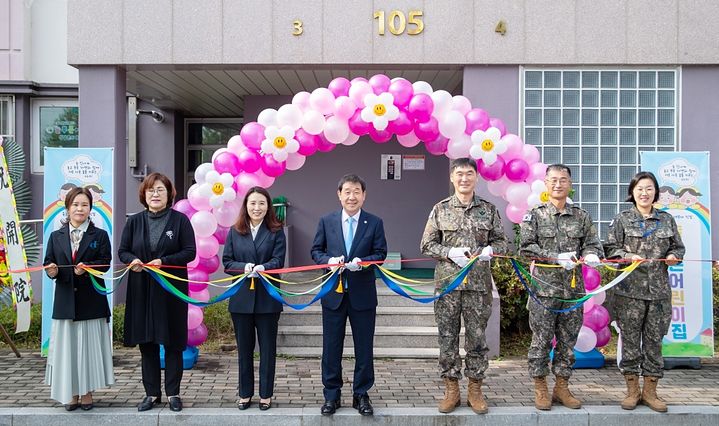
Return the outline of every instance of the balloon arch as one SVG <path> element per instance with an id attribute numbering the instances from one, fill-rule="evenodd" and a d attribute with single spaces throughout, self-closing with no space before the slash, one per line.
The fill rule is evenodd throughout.
<path id="1" fill-rule="evenodd" d="M 535 146 L 525 143 L 516 135 L 507 133 L 503 120 L 491 117 L 484 109 L 474 108 L 465 96 L 453 96 L 445 90 L 435 90 L 425 81 L 412 82 L 379 74 L 369 78 L 335 78 L 328 86 L 296 94 L 290 103 L 276 109 L 264 109 L 256 121 L 245 124 L 238 135 L 229 140 L 226 148 L 219 149 L 212 155 L 212 163 L 202 163 L 194 173 L 196 183 L 188 189 L 187 199 L 178 201 L 174 208 L 190 218 L 197 240 L 197 257 L 189 266 L 190 294 L 194 299 L 209 300 L 209 293 L 205 283 L 220 264 L 218 252 L 239 213 L 241 203 L 247 190 L 254 186 L 270 187 L 276 178 L 287 171 L 301 169 L 307 156 L 334 150 L 339 145 L 355 145 L 361 136 L 368 135 L 375 143 L 387 143 L 395 135 L 400 145 L 410 148 L 422 143 L 430 154 L 453 158 L 470 157 L 477 160 L 479 174 L 486 180 L 489 192 L 506 200 L 506 218 L 518 224 L 527 210 L 547 199 L 543 180 L 546 169 Z M 204 341 L 207 333 L 201 309 L 191 305 L 188 317 L 189 345 L 197 345 Z"/>

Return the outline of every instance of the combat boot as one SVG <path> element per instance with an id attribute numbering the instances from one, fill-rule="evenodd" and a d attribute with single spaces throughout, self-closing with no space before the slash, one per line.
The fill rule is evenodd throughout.
<path id="1" fill-rule="evenodd" d="M 549 397 L 548 389 L 546 379 L 546 377 L 534 377 L 535 389 L 535 407 L 540 410 L 551 410 L 551 401 Z"/>
<path id="2" fill-rule="evenodd" d="M 444 378 L 445 388 L 445 392 L 444 399 L 440 402 L 438 406 L 439 412 L 444 413 L 449 413 L 453 411 L 456 407 L 460 406 L 461 403 L 458 379 L 450 378 Z"/>
<path id="3" fill-rule="evenodd" d="M 641 396 L 641 400 L 643 404 L 647 406 L 651 409 L 658 412 L 667 412 L 667 406 L 657 395 L 656 390 L 658 382 L 658 377 L 650 377 L 644 376 L 644 383 Z"/>
<path id="4" fill-rule="evenodd" d="M 621 408 L 625 410 L 631 410 L 635 409 L 637 405 L 641 398 L 641 394 L 639 380 L 639 376 L 636 374 L 626 374 L 624 376 L 627 386 L 627 395 L 621 403 Z"/>
<path id="5" fill-rule="evenodd" d="M 573 396 L 568 387 L 568 378 L 559 376 L 556 376 L 556 380 L 552 396 L 552 401 L 561 403 L 564 406 L 568 408 L 577 409 L 581 408 L 581 402 Z"/>
<path id="6" fill-rule="evenodd" d="M 486 414 L 488 411 L 488 407 L 482 392 L 481 388 L 482 384 L 482 380 L 470 378 L 468 388 L 468 404 L 476 414 Z"/>

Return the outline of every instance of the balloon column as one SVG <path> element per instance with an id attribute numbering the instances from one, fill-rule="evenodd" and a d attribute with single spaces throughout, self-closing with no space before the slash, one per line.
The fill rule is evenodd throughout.
<path id="1" fill-rule="evenodd" d="M 578 352 L 588 352 L 597 347 L 603 347 L 611 340 L 611 333 L 608 326 L 610 319 L 608 311 L 602 304 L 605 300 L 606 294 L 603 292 L 587 300 L 583 305 L 584 313 L 583 325 L 580 331 L 575 348 Z M 582 264 L 582 272 L 586 291 L 589 292 L 594 290 L 600 286 L 601 282 L 601 276 L 597 270 Z"/>

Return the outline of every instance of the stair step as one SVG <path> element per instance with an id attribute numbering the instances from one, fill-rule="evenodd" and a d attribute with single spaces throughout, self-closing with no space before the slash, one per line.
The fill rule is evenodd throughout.
<path id="1" fill-rule="evenodd" d="M 435 326 L 434 308 L 430 306 L 378 306 L 377 310 L 376 321 L 376 326 Z M 313 306 L 298 311 L 290 309 L 286 309 L 280 317 L 280 326 L 304 326 L 321 325 L 322 311 L 321 306 Z"/>
<path id="2" fill-rule="evenodd" d="M 439 348 L 414 348 L 392 347 L 374 347 L 374 358 L 393 358 L 416 359 L 436 359 L 439 354 Z M 322 347 L 298 347 L 277 347 L 277 354 L 281 356 L 316 358 L 322 355 Z M 354 347 L 345 347 L 342 357 L 349 358 L 354 357 Z M 460 348 L 460 355 L 465 356 L 465 350 Z"/>
<path id="3" fill-rule="evenodd" d="M 408 348 L 436 348 L 438 344 L 437 340 L 438 332 L 436 327 L 379 326 L 375 326 L 374 348 L 383 348 L 401 347 Z M 322 326 L 281 326 L 278 331 L 277 343 L 278 347 L 313 346 L 322 347 Z M 344 347 L 353 347 L 353 341 L 349 324 L 346 328 L 346 333 Z M 463 346 L 464 329 L 460 333 L 460 346 Z"/>

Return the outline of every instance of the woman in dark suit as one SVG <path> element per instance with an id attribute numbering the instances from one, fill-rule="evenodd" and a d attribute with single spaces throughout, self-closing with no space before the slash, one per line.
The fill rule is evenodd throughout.
<path id="1" fill-rule="evenodd" d="M 229 307 L 233 322 L 238 348 L 239 378 L 239 398 L 237 404 L 240 411 L 250 407 L 254 389 L 253 353 L 255 345 L 255 329 L 259 342 L 260 355 L 259 388 L 260 399 L 259 408 L 265 410 L 271 408 L 275 373 L 277 331 L 282 305 L 270 296 L 264 286 L 255 278 L 253 287 L 249 279 L 230 300 Z M 233 276 L 243 271 L 255 276 L 261 271 L 283 268 L 286 249 L 286 241 L 282 226 L 276 217 L 269 194 L 263 187 L 253 187 L 248 192 L 244 199 L 237 223 L 231 230 L 225 243 L 223 258 L 225 272 Z"/>
<path id="2" fill-rule="evenodd" d="M 138 406 L 138 411 L 146 411 L 161 403 L 160 356 L 159 345 L 163 345 L 165 352 L 165 389 L 171 411 L 181 411 L 180 384 L 183 372 L 183 361 L 182 354 L 187 344 L 187 304 L 166 291 L 143 269 L 143 264 L 157 267 L 170 266 L 181 266 L 168 271 L 180 278 L 187 279 L 186 265 L 194 259 L 196 252 L 194 231 L 188 217 L 171 209 L 176 193 L 170 180 L 162 174 L 152 173 L 145 178 L 139 189 L 139 200 L 147 209 L 129 217 L 123 231 L 119 251 L 120 260 L 130 266 L 124 324 L 124 342 L 126 346 L 139 345 L 142 359 L 142 378 L 146 395 Z M 181 293 L 188 294 L 188 282 L 167 278 Z"/>
<path id="3" fill-rule="evenodd" d="M 88 189 L 76 187 L 68 192 L 65 199 L 67 218 L 62 227 L 51 234 L 48 240 L 44 262 L 48 276 L 55 279 L 55 287 L 51 334 L 47 362 L 45 381 L 51 388 L 51 398 L 63 403 L 68 411 L 78 409 L 89 410 L 93 408 L 92 391 L 112 385 L 114 381 L 112 358 L 112 341 L 108 322 L 111 314 L 106 297 L 94 290 L 90 277 L 83 267 L 94 265 L 95 270 L 108 271 L 111 258 L 111 247 L 108 235 L 104 230 L 96 228 L 89 218 L 92 207 L 92 196 Z M 59 268 L 58 265 L 76 265 L 72 268 Z M 98 277 L 97 282 L 104 283 Z"/>

